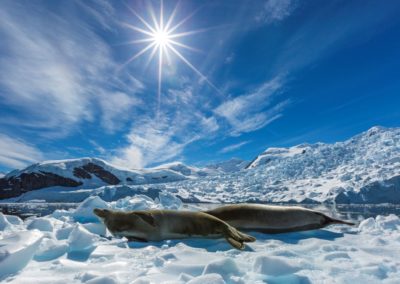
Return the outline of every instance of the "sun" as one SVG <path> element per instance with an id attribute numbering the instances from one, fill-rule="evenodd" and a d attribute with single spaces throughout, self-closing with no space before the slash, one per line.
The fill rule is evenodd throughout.
<path id="1" fill-rule="evenodd" d="M 142 49 L 126 61 L 121 67 L 123 67 L 146 53 L 150 53 L 148 61 L 149 63 L 157 53 L 158 55 L 158 79 L 157 102 L 157 114 L 158 116 L 160 105 L 160 100 L 162 88 L 163 65 L 167 62 L 171 63 L 171 54 L 177 57 L 183 62 L 199 76 L 203 82 L 205 82 L 220 94 L 220 90 L 187 59 L 179 50 L 181 48 L 197 52 L 200 51 L 179 41 L 180 38 L 206 31 L 210 29 L 202 29 L 183 32 L 175 32 L 195 14 L 193 13 L 174 24 L 175 17 L 177 12 L 178 5 L 177 4 L 166 22 L 164 20 L 164 14 L 163 1 L 161 0 L 160 3 L 159 17 L 156 17 L 153 7 L 149 6 L 149 13 L 152 20 L 152 24 L 147 21 L 138 13 L 132 8 L 128 6 L 128 8 L 134 15 L 142 23 L 142 27 L 131 25 L 133 24 L 123 23 L 126 27 L 145 36 L 144 38 L 131 41 L 128 43 L 137 44 L 146 44 Z"/>
<path id="2" fill-rule="evenodd" d="M 166 31 L 160 30 L 153 34 L 153 39 L 154 43 L 156 43 L 161 48 L 166 46 L 171 43 L 168 32 Z"/>

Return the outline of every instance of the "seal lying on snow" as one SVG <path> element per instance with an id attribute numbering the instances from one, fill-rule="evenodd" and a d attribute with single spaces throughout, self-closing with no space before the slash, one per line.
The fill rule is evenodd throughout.
<path id="1" fill-rule="evenodd" d="M 237 204 L 224 206 L 211 210 L 205 211 L 205 213 L 212 215 L 226 222 L 237 229 L 246 230 L 257 231 L 270 234 L 309 230 L 322 228 L 331 224 L 341 224 L 354 225 L 354 223 L 344 221 L 335 219 L 316 211 L 300 207 L 273 206 L 257 204 Z"/>
<path id="2" fill-rule="evenodd" d="M 127 237 L 130 241 L 134 240 L 141 241 L 159 241 L 167 239 L 175 239 L 193 237 L 197 237 L 214 238 L 223 237 L 234 247 L 241 250 L 245 247 L 244 242 L 253 242 L 256 238 L 242 233 L 226 223 L 215 217 L 201 212 L 162 210 L 134 211 L 125 212 L 119 211 L 113 211 L 105 209 L 99 209 L 95 208 L 93 212 L 102 220 L 108 229 L 114 236 Z"/>

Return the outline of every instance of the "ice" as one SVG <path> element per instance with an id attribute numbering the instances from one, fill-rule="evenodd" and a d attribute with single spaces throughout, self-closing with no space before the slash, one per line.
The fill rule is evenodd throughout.
<path id="1" fill-rule="evenodd" d="M 258 273 L 263 274 L 275 276 L 278 276 L 287 274 L 291 274 L 301 269 L 300 267 L 292 264 L 287 260 L 285 258 L 279 257 L 260 256 L 255 259 L 254 267 L 254 271 Z"/>
<path id="2" fill-rule="evenodd" d="M 59 212 L 57 216 L 33 217 L 30 221 L 17 225 L 12 225 L 10 230 L 0 231 L 0 267 L 1 279 L 8 283 L 104 283 L 225 283 L 234 284 L 259 283 L 400 283 L 400 219 L 397 215 L 379 216 L 361 221 L 358 227 L 347 227 L 343 225 L 332 226 L 322 230 L 272 235 L 249 232 L 257 238 L 256 242 L 248 244 L 248 248 L 243 251 L 236 250 L 229 246 L 224 239 L 196 239 L 169 240 L 148 243 L 130 242 L 123 238 L 104 237 L 104 231 L 101 223 L 95 222 L 79 223 L 73 216 L 74 210 Z M 163 208 L 175 202 L 157 202 L 148 197 L 139 195 L 114 202 L 105 202 L 106 208 L 119 208 L 123 210 L 142 208 Z M 27 226 L 37 219 L 48 219 L 54 227 L 52 232 L 41 232 L 36 229 L 27 230 Z M 94 204 L 85 200 L 86 204 Z"/>
<path id="3" fill-rule="evenodd" d="M 8 228 L 11 228 L 12 226 L 12 225 L 9 221 L 7 217 L 0 212 L 0 231 L 2 231 Z"/>
<path id="4" fill-rule="evenodd" d="M 97 196 L 91 196 L 86 199 L 78 206 L 73 214 L 74 219 L 82 223 L 91 222 L 99 222 L 99 220 L 97 216 L 93 213 L 93 209 L 96 208 L 104 209 L 108 208 L 108 204 L 99 197 Z"/>
<path id="5" fill-rule="evenodd" d="M 11 275 L 17 272 L 23 268 L 29 263 L 36 251 L 42 239 L 42 235 L 39 231 L 33 230 L 35 231 L 25 231 L 13 234 L 0 240 L 0 280 L 9 275 Z"/>
<path id="6" fill-rule="evenodd" d="M 44 239 L 43 239 L 39 247 L 34 256 L 34 259 L 38 261 L 47 261 L 55 259 L 62 256 L 63 255 L 67 252 L 68 248 L 68 246 L 66 242 L 60 242 L 56 240 L 50 238 L 46 238 Z"/>
<path id="7" fill-rule="evenodd" d="M 9 223 L 13 224 L 14 225 L 21 225 L 23 223 L 22 219 L 17 216 L 11 215 L 4 215 Z M 2 214 L 1 212 L 0 214 Z"/>
<path id="8" fill-rule="evenodd" d="M 222 276 L 216 273 L 211 273 L 213 274 L 207 274 L 199 276 L 195 278 L 186 283 L 191 284 L 206 284 L 204 283 L 213 284 L 224 284 L 226 283 L 222 277 Z"/>
<path id="9" fill-rule="evenodd" d="M 77 224 L 72 230 L 68 238 L 69 251 L 73 252 L 76 251 L 85 251 L 94 248 L 95 244 L 95 242 L 99 239 L 96 235 L 91 233 L 80 224 Z"/>
<path id="10" fill-rule="evenodd" d="M 106 228 L 104 224 L 102 223 L 84 223 L 86 224 L 82 224 L 82 225 L 85 229 L 91 233 L 103 236 L 107 235 L 106 234 Z"/>
<path id="11" fill-rule="evenodd" d="M 116 278 L 105 276 L 101 276 L 103 277 L 96 277 L 84 283 L 91 284 L 118 284 L 118 282 L 114 279 Z"/>
<path id="12" fill-rule="evenodd" d="M 160 192 L 159 196 L 159 200 L 162 206 L 163 207 L 167 209 L 171 209 L 175 210 L 179 209 L 182 205 L 182 201 L 174 195 L 170 193 L 166 192 Z"/>
<path id="13" fill-rule="evenodd" d="M 70 234 L 73 229 L 73 226 L 67 224 L 65 222 L 63 227 L 58 229 L 55 234 L 57 239 L 60 240 L 68 239 L 68 238 Z"/>
<path id="14" fill-rule="evenodd" d="M 42 231 L 52 232 L 53 230 L 53 225 L 49 219 L 45 218 L 36 218 L 32 220 L 31 220 L 27 226 L 27 229 L 31 230 L 36 229 Z"/>
<path id="15" fill-rule="evenodd" d="M 80 181 L 82 185 L 74 188 L 58 187 L 50 187 L 38 190 L 31 190 L 11 200 L 14 201 L 24 201 L 36 199 L 49 201 L 78 202 L 95 195 L 110 201 L 115 201 L 124 197 L 143 194 L 153 199 L 160 194 L 160 202 L 169 202 L 169 194 L 172 194 L 186 202 L 216 202 L 232 203 L 252 201 L 286 203 L 334 203 L 338 204 L 393 203 L 400 204 L 400 128 L 374 127 L 345 141 L 331 144 L 318 143 L 314 144 L 303 144 L 287 148 L 270 148 L 261 153 L 246 169 L 244 162 L 232 160 L 224 162 L 202 169 L 187 166 L 177 162 L 151 169 L 131 170 L 115 167 L 102 160 L 91 158 L 55 161 L 51 161 L 35 164 L 23 170 L 10 173 L 4 178 L 17 178 L 20 174 L 47 172 Z M 115 175 L 121 181 L 116 185 L 109 185 L 92 173 L 90 179 L 82 179 L 74 176 L 74 169 L 82 167 L 89 163 L 102 167 L 109 173 Z M 173 202 L 172 209 L 180 204 Z"/>
<path id="16" fill-rule="evenodd" d="M 222 276 L 225 281 L 229 281 L 232 276 L 237 276 L 242 274 L 234 260 L 230 258 L 224 258 L 224 259 L 211 262 L 206 266 L 203 272 L 203 274 L 211 274 L 216 273 Z"/>
<path id="17" fill-rule="evenodd" d="M 111 205 L 113 209 L 129 211 L 132 210 L 142 210 L 158 208 L 157 204 L 155 203 L 153 199 L 144 195 L 138 195 L 131 197 L 127 197 L 120 199 L 116 202 L 112 202 Z"/>

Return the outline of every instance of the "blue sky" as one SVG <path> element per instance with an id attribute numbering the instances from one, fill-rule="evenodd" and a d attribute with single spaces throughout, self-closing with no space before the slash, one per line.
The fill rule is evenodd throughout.
<path id="1" fill-rule="evenodd" d="M 236 157 L 251 159 L 268 147 L 290 146 L 306 142 L 330 142 L 344 140 L 375 125 L 394 127 L 400 126 L 400 71 L 400 1 L 311 1 L 289 0 L 247 1 L 164 1 L 164 18 L 168 18 L 177 5 L 174 24 L 186 19 L 174 33 L 198 32 L 179 38 L 179 42 L 197 50 L 175 47 L 197 72 L 173 53 L 163 62 L 161 91 L 158 99 L 158 55 L 149 61 L 150 50 L 131 62 L 124 64 L 147 44 L 130 42 L 143 38 L 143 34 L 128 27 L 147 28 L 131 10 L 150 23 L 149 2 L 158 18 L 160 1 L 0 1 L 0 170 L 4 172 L 41 160 L 96 156 L 116 164 L 132 168 L 148 167 L 175 160 L 200 165 Z"/>

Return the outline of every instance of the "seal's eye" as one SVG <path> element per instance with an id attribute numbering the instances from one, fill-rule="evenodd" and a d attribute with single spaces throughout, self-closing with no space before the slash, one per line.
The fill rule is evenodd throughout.
<path id="1" fill-rule="evenodd" d="M 93 213 L 99 217 L 104 218 L 107 216 L 110 211 L 106 209 L 102 209 L 96 208 L 93 210 Z"/>

